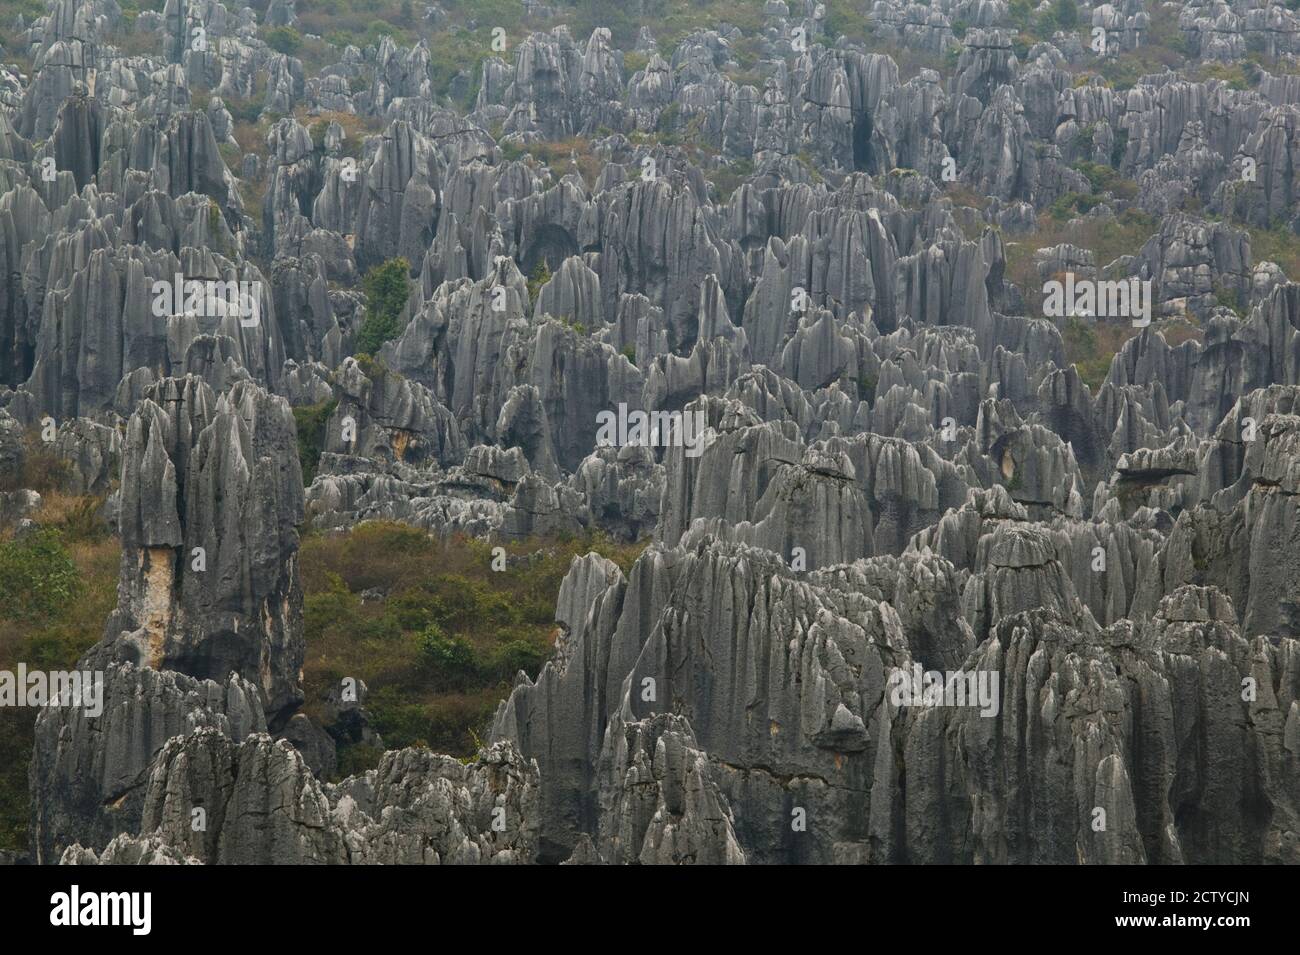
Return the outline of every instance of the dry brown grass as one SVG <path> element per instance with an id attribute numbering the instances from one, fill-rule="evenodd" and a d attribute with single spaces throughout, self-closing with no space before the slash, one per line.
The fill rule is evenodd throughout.
<path id="1" fill-rule="evenodd" d="M 55 490 L 42 493 L 41 505 L 32 517 L 39 525 L 57 528 L 69 541 L 96 541 L 109 535 L 109 528 L 105 522 L 103 513 L 104 499 L 96 495 L 74 495 Z"/>
<path id="2" fill-rule="evenodd" d="M 232 134 L 243 153 L 252 153 L 265 158 L 270 155 L 266 142 L 266 136 L 271 124 L 263 120 L 256 123 L 242 122 L 236 122 L 232 130 Z"/>
<path id="3" fill-rule="evenodd" d="M 52 447 L 41 439 L 39 429 L 30 429 L 24 434 L 22 464 L 18 469 L 5 473 L 0 473 L 0 491 L 11 491 L 21 489 L 30 489 L 42 494 L 56 490 L 64 484 L 68 475 L 68 465 L 55 451 Z"/>

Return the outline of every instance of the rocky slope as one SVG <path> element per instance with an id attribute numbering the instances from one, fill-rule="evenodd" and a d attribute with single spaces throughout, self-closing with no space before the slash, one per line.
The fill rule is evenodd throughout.
<path id="1" fill-rule="evenodd" d="M 1300 231 L 1300 15 L 1278 2 L 1078 4 L 1076 27 L 998 0 L 751 3 L 748 16 L 657 41 L 651 3 L 632 37 L 580 22 L 565 4 L 521 4 L 510 23 L 461 22 L 461 10 L 423 4 L 408 35 L 343 46 L 304 31 L 292 1 L 242 8 L 185 0 L 129 16 L 114 0 L 54 0 L 43 17 L 6 25 L 0 114 L 0 468 L 15 474 L 38 434 L 84 493 L 107 494 L 122 553 L 117 607 L 81 667 L 105 674 L 103 713 L 62 705 L 41 712 L 30 770 L 32 860 L 41 863 L 1300 863 L 1300 283 L 1294 264 L 1256 256 Z M 521 672 L 468 763 L 420 749 L 389 750 L 374 770 L 332 781 L 336 736 L 379 742 L 365 717 L 365 686 L 341 686 L 323 725 L 304 714 L 299 528 L 344 529 L 375 518 L 498 542 L 592 530 L 650 544 L 628 573 L 595 552 L 574 560 L 557 599 L 555 652 L 534 680 Z M 1120 315 L 1101 304 L 1052 314 L 1046 287 L 1064 281 L 1124 285 Z M 400 256 L 410 291 L 376 341 L 374 276 Z M 1119 334 L 1108 371 L 1089 381 L 1077 342 Z M 301 462 L 294 409 L 323 409 L 318 455 Z M 20 534 L 32 505 L 19 487 L 0 500 L 0 519 Z M 473 68 L 446 75 L 446 39 L 479 46 Z M 1145 57 L 1177 59 L 1176 70 L 1128 75 Z"/>

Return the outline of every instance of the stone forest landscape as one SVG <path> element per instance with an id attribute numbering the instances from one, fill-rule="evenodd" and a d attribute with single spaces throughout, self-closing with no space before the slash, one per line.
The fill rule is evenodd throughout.
<path id="1" fill-rule="evenodd" d="M 128 865 L 704 864 L 1253 866 L 1300 863 L 1300 0 L 253 0 L 0 0 L 0 874 Z M 161 906 L 116 909 L 89 876 L 57 875 L 33 920 L 146 935 Z M 1194 902 L 1131 870 L 1099 917 Z M 1201 886 L 1217 906 L 1246 884 L 1220 878 Z"/>

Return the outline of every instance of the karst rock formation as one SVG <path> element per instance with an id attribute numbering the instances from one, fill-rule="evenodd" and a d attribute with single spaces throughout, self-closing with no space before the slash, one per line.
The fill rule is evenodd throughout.
<path id="1" fill-rule="evenodd" d="M 1078 3 L 1079 28 L 1024 46 L 1005 0 L 879 1 L 850 5 L 867 39 L 846 35 L 814 0 L 765 0 L 746 28 L 720 21 L 664 45 L 648 2 L 639 36 L 577 25 L 564 4 L 521 3 L 507 43 L 447 83 L 425 39 L 326 44 L 328 66 L 269 46 L 266 29 L 298 22 L 292 2 L 249 7 L 183 0 L 127 18 L 114 0 L 50 0 L 46 14 L 3 34 L 32 69 L 0 68 L 0 469 L 20 468 L 27 432 L 48 426 L 75 488 L 108 498 L 122 549 L 116 608 L 81 666 L 105 673 L 103 714 L 50 706 L 38 716 L 30 768 L 30 861 L 47 864 L 1300 863 L 1300 275 L 1252 250 L 1252 236 L 1300 231 L 1300 73 L 1251 67 L 1248 84 L 1218 77 L 1253 52 L 1281 64 L 1300 54 L 1300 15 L 1276 0 L 1196 0 L 1171 19 L 1152 2 Z M 304 713 L 301 526 L 340 532 L 377 518 L 494 542 L 589 531 L 648 544 L 628 572 L 594 552 L 573 560 L 557 599 L 555 652 L 534 679 L 520 673 L 468 761 L 418 748 L 386 751 L 377 769 L 331 782 L 334 741 Z M 1127 319 L 1044 314 L 1040 284 L 1067 273 L 1079 280 L 1150 283 L 1150 324 L 1122 336 L 1107 372 L 1085 381 L 1069 328 L 1129 327 Z M 399 255 L 409 264 L 410 294 L 391 338 L 363 354 L 364 274 Z M 1182 65 L 1115 84 L 1086 65 L 1141 48 L 1159 26 L 1180 39 Z M 1112 261 L 1037 230 L 1064 207 L 1063 233 L 1148 223 L 1139 246 Z M 896 691 L 900 677 L 936 671 L 992 680 L 982 706 Z M 156 295 L 176 278 L 249 290 L 235 310 Z M 305 483 L 293 410 L 329 403 L 318 462 Z M 602 439 L 603 411 L 674 423 L 644 442 Z M 34 507 L 23 490 L 0 495 L 0 520 L 18 527 Z M 451 29 L 444 8 L 415 3 L 416 34 Z M 234 111 L 266 137 L 256 152 L 236 143 Z M 353 729 L 374 735 L 353 703 Z"/>

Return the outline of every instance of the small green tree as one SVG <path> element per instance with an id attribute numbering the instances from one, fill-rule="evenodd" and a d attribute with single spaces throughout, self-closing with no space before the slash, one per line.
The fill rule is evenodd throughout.
<path id="1" fill-rule="evenodd" d="M 64 545 L 60 534 L 54 529 L 44 528 L 0 544 L 0 616 L 19 621 L 45 619 L 62 616 L 79 592 L 82 585 L 78 569 Z"/>
<path id="2" fill-rule="evenodd" d="M 1011 22 L 1017 30 L 1024 31 L 1030 28 L 1033 16 L 1034 6 L 1029 0 L 1011 0 L 1009 7 L 1009 15 Z"/>
<path id="3" fill-rule="evenodd" d="M 281 26 L 269 30 L 266 35 L 266 43 L 273 49 L 280 53 L 292 56 L 301 48 L 303 41 L 302 37 L 295 29 L 285 26 Z"/>
<path id="4" fill-rule="evenodd" d="M 552 275 L 545 261 L 538 262 L 527 281 L 527 287 L 531 306 L 535 305 L 542 286 L 549 282 Z"/>
<path id="5" fill-rule="evenodd" d="M 337 404 L 336 400 L 330 399 L 323 402 L 308 406 L 300 406 L 293 409 L 297 434 L 297 447 L 305 487 L 310 485 L 314 478 L 324 444 L 327 423 Z"/>
<path id="6" fill-rule="evenodd" d="M 438 624 L 431 624 L 420 634 L 420 659 L 443 689 L 463 691 L 477 679 L 479 668 L 473 646 L 462 637 L 449 638 Z"/>
<path id="7" fill-rule="evenodd" d="M 510 681 L 521 670 L 527 672 L 531 678 L 535 679 L 546 657 L 546 648 L 524 640 L 511 640 L 494 649 L 492 656 L 492 665 L 495 677 L 499 680 Z"/>
<path id="8" fill-rule="evenodd" d="M 363 287 L 366 298 L 365 315 L 356 343 L 356 351 L 365 354 L 375 354 L 383 343 L 397 337 L 401 333 L 400 316 L 409 295 L 409 263 L 405 258 L 399 257 L 387 261 L 371 269 L 364 278 Z"/>
<path id="9" fill-rule="evenodd" d="M 1078 12 L 1075 0 L 1054 0 L 1052 13 L 1058 27 L 1063 31 L 1071 32 L 1078 27 Z"/>

